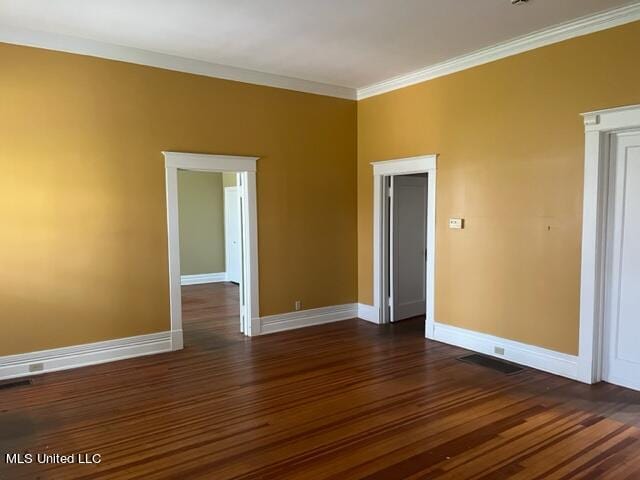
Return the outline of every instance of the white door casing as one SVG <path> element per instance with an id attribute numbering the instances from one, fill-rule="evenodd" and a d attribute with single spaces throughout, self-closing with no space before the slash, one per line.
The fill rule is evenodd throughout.
<path id="1" fill-rule="evenodd" d="M 611 146 L 618 134 L 640 129 L 640 104 L 591 112 L 582 114 L 585 130 L 584 186 L 583 206 L 580 293 L 579 344 L 577 379 L 586 383 L 597 383 L 603 379 L 604 356 L 609 353 L 605 346 L 605 320 L 610 292 L 608 292 L 610 263 L 607 258 L 607 254 L 610 250 L 607 240 L 611 233 L 611 175 L 612 157 Z"/>
<path id="2" fill-rule="evenodd" d="M 238 192 L 238 187 L 224 187 L 224 210 L 225 232 L 225 251 L 226 277 L 227 281 L 234 282 L 240 284 L 241 280 L 242 260 L 242 251 L 241 244 L 242 238 L 241 231 L 240 208 L 241 210 L 240 199 Z"/>
<path id="3" fill-rule="evenodd" d="M 391 286 L 390 291 L 390 321 L 394 322 L 424 314 L 426 310 L 426 240 L 427 218 L 427 176 L 424 174 L 411 176 L 398 175 L 391 178 L 390 253 Z"/>
<path id="4" fill-rule="evenodd" d="M 244 326 L 243 332 L 249 336 L 261 335 L 259 308 L 259 290 L 256 170 L 257 157 L 247 157 L 176 152 L 162 152 L 165 158 L 166 198 L 167 211 L 169 290 L 171 330 L 171 349 L 176 350 L 183 348 L 181 287 L 180 278 L 179 234 L 178 196 L 177 173 L 179 169 L 209 172 L 238 172 L 241 211 L 245 213 L 246 221 L 241 222 L 243 244 L 247 247 L 242 249 L 241 320 Z"/>
<path id="5" fill-rule="evenodd" d="M 637 344 L 640 337 L 640 131 L 619 133 L 612 135 L 610 149 L 611 156 L 609 178 L 610 191 L 609 198 L 606 264 L 605 313 L 603 335 L 603 360 L 602 379 L 611 383 L 640 390 L 640 349 Z"/>
<path id="6" fill-rule="evenodd" d="M 435 316 L 435 268 L 436 246 L 435 238 L 436 214 L 436 167 L 437 155 L 425 155 L 421 156 L 376 162 L 372 162 L 373 170 L 373 289 L 374 307 L 377 323 L 386 323 L 390 321 L 388 309 L 388 282 L 389 276 L 388 269 L 388 240 L 385 234 L 388 230 L 388 216 L 387 211 L 386 184 L 388 177 L 396 175 L 407 175 L 421 173 L 426 173 L 428 186 L 426 252 L 426 272 L 425 276 L 426 296 L 425 337 L 434 338 Z"/>

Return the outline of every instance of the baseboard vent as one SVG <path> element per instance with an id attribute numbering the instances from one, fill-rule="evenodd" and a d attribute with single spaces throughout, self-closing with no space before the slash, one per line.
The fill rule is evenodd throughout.
<path id="1" fill-rule="evenodd" d="M 576 380 L 578 379 L 578 357 L 576 356 L 508 339 L 440 323 L 434 321 L 433 330 L 429 338 L 474 352 L 508 361 L 524 367 L 528 367 Z M 496 347 L 504 349 L 504 355 L 497 352 Z"/>
<path id="2" fill-rule="evenodd" d="M 457 359 L 463 362 L 481 366 L 509 375 L 521 372 L 523 368 L 515 364 L 498 359 L 478 354 L 473 354 L 460 357 Z"/>
<path id="3" fill-rule="evenodd" d="M 18 381 L 13 381 L 0 383 L 0 390 L 4 390 L 8 389 L 13 388 L 32 385 L 32 381 L 30 380 L 16 380 Z"/>

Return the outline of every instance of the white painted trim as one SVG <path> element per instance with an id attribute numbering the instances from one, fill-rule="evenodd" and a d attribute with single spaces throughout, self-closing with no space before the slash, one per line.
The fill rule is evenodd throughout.
<path id="1" fill-rule="evenodd" d="M 165 151 L 163 154 L 165 158 L 165 166 L 196 171 L 211 171 L 211 165 L 215 161 L 215 172 L 255 172 L 257 168 L 256 162 L 260 157 L 235 156 L 177 152 Z"/>
<path id="2" fill-rule="evenodd" d="M 357 89 L 357 99 L 360 100 L 461 71 L 559 42 L 640 20 L 640 3 L 633 4 L 584 17 L 541 30 L 461 56 L 406 74 L 398 76 L 361 88 Z"/>
<path id="3" fill-rule="evenodd" d="M 288 313 L 262 317 L 261 321 L 262 325 L 261 333 L 266 334 L 295 329 L 345 320 L 357 318 L 358 310 L 357 304 L 346 304 L 344 305 L 332 306 L 292 312 Z"/>
<path id="4" fill-rule="evenodd" d="M 169 289 L 170 301 L 170 314 L 171 330 L 182 333 L 182 309 L 181 286 L 180 282 L 181 276 L 179 234 L 178 182 L 178 169 L 173 167 L 165 167 L 165 174 L 166 197 L 167 213 Z M 172 336 L 172 350 L 182 349 L 183 341 L 182 337 Z"/>
<path id="5" fill-rule="evenodd" d="M 255 171 L 246 171 L 238 174 L 243 220 L 241 224 L 244 243 L 249 247 L 243 250 L 243 269 L 241 289 L 246 300 L 244 308 L 240 307 L 243 313 L 244 329 L 245 335 L 254 336 L 261 334 L 261 323 L 259 313 L 259 273 L 258 250 L 258 231 L 257 188 L 256 175 Z"/>
<path id="6" fill-rule="evenodd" d="M 378 323 L 388 323 L 387 312 L 388 300 L 384 294 L 386 287 L 385 281 L 388 277 L 386 270 L 388 264 L 386 242 L 384 233 L 387 227 L 387 220 L 385 212 L 385 180 L 388 176 L 427 173 L 428 179 L 427 234 L 426 300 L 426 329 L 425 336 L 432 339 L 435 309 L 435 275 L 436 239 L 435 235 L 436 223 L 436 173 L 437 155 L 432 154 L 370 163 L 373 167 L 374 186 L 373 191 L 373 233 L 374 307 L 378 313 Z"/>
<path id="7" fill-rule="evenodd" d="M 249 248 L 243 249 L 243 281 L 241 285 L 241 317 L 244 322 L 244 334 L 251 336 L 260 335 L 259 298 L 258 243 L 257 232 L 257 205 L 256 162 L 259 157 L 244 157 L 174 152 L 163 152 L 165 159 L 168 242 L 171 331 L 182 332 L 182 318 L 179 231 L 178 192 L 177 173 L 178 169 L 213 172 L 238 171 L 239 187 L 243 211 L 246 215 L 243 225 L 243 240 Z M 173 350 L 182 348 L 183 342 L 181 335 L 174 335 L 172 339 Z"/>
<path id="8" fill-rule="evenodd" d="M 490 335 L 439 323 L 434 324 L 434 340 L 438 341 L 502 359 L 550 373 L 573 379 L 578 379 L 578 358 L 575 356 Z M 495 347 L 504 348 L 504 355 L 495 354 Z"/>
<path id="9" fill-rule="evenodd" d="M 584 17 L 541 30 L 430 66 L 358 89 L 272 74 L 140 49 L 112 44 L 78 37 L 6 26 L 0 26 L 0 42 L 90 56 L 222 79 L 354 100 L 360 100 L 416 84 L 555 43 L 640 20 L 640 2 Z"/>
<path id="10" fill-rule="evenodd" d="M 0 42 L 90 56 L 222 79 L 354 100 L 360 100 L 416 84 L 555 43 L 640 20 L 640 2 L 587 16 L 544 29 L 430 66 L 358 89 L 272 74 L 135 48 L 117 45 L 78 37 L 6 26 L 0 26 Z"/>
<path id="11" fill-rule="evenodd" d="M 365 304 L 357 304 L 357 316 L 358 318 L 372 323 L 379 324 L 379 320 L 380 316 L 377 308 L 373 306 Z"/>
<path id="12" fill-rule="evenodd" d="M 278 88 L 315 94 L 355 100 L 357 92 L 354 88 L 339 86 L 240 68 L 145 50 L 60 34 L 30 30 L 0 25 L 0 42 L 64 52 L 120 61 L 198 75 Z"/>
<path id="13" fill-rule="evenodd" d="M 426 155 L 422 156 L 411 157 L 382 161 L 372 162 L 371 164 L 374 170 L 374 175 L 379 176 L 383 175 L 387 176 L 396 175 L 405 175 L 419 173 L 423 173 L 436 169 L 437 155 Z"/>
<path id="14" fill-rule="evenodd" d="M 579 349 L 579 364 L 578 379 L 587 383 L 596 383 L 602 380 L 604 309 L 605 281 L 606 274 L 605 267 L 608 199 L 609 193 L 609 147 L 611 134 L 633 128 L 640 128 L 640 105 L 635 105 L 585 113 L 583 117 L 585 126 L 585 148 L 582 238 Z"/>
<path id="15" fill-rule="evenodd" d="M 612 132 L 617 130 L 621 130 L 638 127 L 640 126 L 640 105 L 631 105 L 589 112 L 582 114 L 584 121 L 586 132 L 601 132 L 605 131 Z"/>
<path id="16" fill-rule="evenodd" d="M 0 380 L 26 376 L 31 376 L 44 373 L 81 367 L 109 362 L 147 355 L 171 351 L 173 332 L 167 331 L 156 333 L 74 346 L 0 357 Z M 43 364 L 41 370 L 30 372 L 30 365 L 39 363 Z"/>
<path id="17" fill-rule="evenodd" d="M 172 330 L 171 333 L 171 350 L 179 350 L 183 349 L 183 330 Z"/>
<path id="18" fill-rule="evenodd" d="M 185 275 L 181 275 L 181 286 L 189 285 L 193 285 L 224 282 L 227 281 L 226 272 L 219 272 L 217 273 L 201 274 Z"/>

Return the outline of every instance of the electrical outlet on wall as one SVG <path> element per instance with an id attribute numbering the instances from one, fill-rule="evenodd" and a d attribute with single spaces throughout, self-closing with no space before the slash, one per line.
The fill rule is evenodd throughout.
<path id="1" fill-rule="evenodd" d="M 464 229 L 464 219 L 462 218 L 450 218 L 449 221 L 449 228 L 452 229 Z"/>
<path id="2" fill-rule="evenodd" d="M 295 311 L 299 311 L 301 308 L 301 302 L 300 300 L 296 300 L 294 305 Z"/>

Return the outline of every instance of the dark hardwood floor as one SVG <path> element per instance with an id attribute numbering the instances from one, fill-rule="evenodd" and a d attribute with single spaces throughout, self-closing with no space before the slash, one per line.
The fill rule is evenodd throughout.
<path id="1" fill-rule="evenodd" d="M 182 287 L 183 334 L 185 347 L 204 348 L 213 348 L 244 340 L 244 336 L 240 332 L 240 326 L 239 315 L 240 311 L 239 298 L 239 287 L 232 283 L 215 283 Z"/>
<path id="2" fill-rule="evenodd" d="M 103 457 L 100 465 L 7 465 L 0 458 L 0 479 L 232 479 L 486 479 L 640 479 L 640 394 L 606 384 L 588 386 L 529 369 L 509 376 L 456 360 L 466 351 L 423 339 L 423 322 L 415 319 L 385 328 L 354 320 L 250 339 L 238 334 L 237 289 L 222 284 L 184 288 L 185 350 L 35 377 L 32 386 L 0 390 L 0 451 L 5 452 L 98 453 Z"/>

